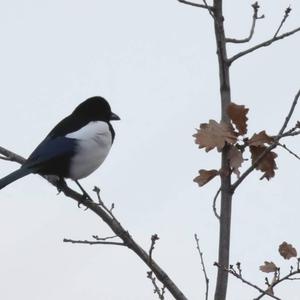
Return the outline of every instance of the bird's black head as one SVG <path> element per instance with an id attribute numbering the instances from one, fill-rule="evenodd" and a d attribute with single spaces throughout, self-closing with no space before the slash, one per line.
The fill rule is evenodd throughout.
<path id="1" fill-rule="evenodd" d="M 99 96 L 95 96 L 90 98 L 89 98 L 76 107 L 72 114 L 84 119 L 87 118 L 92 121 L 97 121 L 95 120 L 110 122 L 108 121 L 116 120 L 120 120 L 119 116 L 118 116 L 112 112 L 109 103 L 103 98 Z"/>

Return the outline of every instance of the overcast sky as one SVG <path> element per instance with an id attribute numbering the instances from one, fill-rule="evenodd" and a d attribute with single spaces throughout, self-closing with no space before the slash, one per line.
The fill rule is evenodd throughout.
<path id="1" fill-rule="evenodd" d="M 183 5 L 174 0 L 80 1 L 76 0 L 26 1 L 0 1 L 0 26 L 1 46 L 0 53 L 1 145 L 27 157 L 54 125 L 73 110 L 80 102 L 93 95 L 101 95 L 108 99 L 114 111 L 123 119 L 115 123 L 116 137 L 111 153 L 101 168 L 81 182 L 90 192 L 94 185 L 101 186 L 103 200 L 108 204 L 115 202 L 115 212 L 123 225 L 145 249 L 149 248 L 151 235 L 157 233 L 160 237 L 153 256 L 190 299 L 203 299 L 205 286 L 193 235 L 198 233 L 211 281 L 211 293 L 214 289 L 216 273 L 213 263 L 217 258 L 218 223 L 211 209 L 213 197 L 219 186 L 218 178 L 201 189 L 192 181 L 199 169 L 219 168 L 220 156 L 214 151 L 208 153 L 198 150 L 192 137 L 196 127 L 210 119 L 220 120 L 220 109 L 217 61 L 212 20 L 204 10 Z M 58 194 L 55 189 L 37 175 L 31 175 L 3 189 L 0 194 L 0 298 L 7 300 L 23 299 L 38 300 L 68 299 L 109 300 L 156 300 L 150 281 L 146 277 L 147 267 L 126 248 L 63 244 L 63 238 L 88 239 L 93 235 L 106 236 L 112 234 L 105 224 L 89 211 L 78 209 L 76 203 Z M 260 173 L 252 173 L 235 194 L 233 208 L 231 262 L 241 261 L 245 277 L 263 287 L 265 275 L 257 269 L 267 259 L 283 266 L 282 273 L 289 271 L 289 264 L 281 259 L 277 251 L 278 246 L 284 239 L 300 250 L 299 225 L 299 161 L 280 149 L 276 177 L 269 182 L 259 181 Z M 249 107 L 249 134 L 265 129 L 270 134 L 276 134 L 282 124 L 295 94 L 300 87 L 299 76 L 300 63 L 299 56 L 300 34 L 253 53 L 237 61 L 231 69 L 232 101 Z M 264 0 L 259 2 L 266 19 L 259 20 L 252 45 L 270 38 L 280 23 L 285 8 L 291 3 L 293 10 L 282 31 L 290 30 L 300 25 L 300 2 L 295 0 L 285 1 Z M 252 18 L 251 1 L 225 1 L 225 23 L 229 37 L 244 37 L 248 34 Z M 253 299 L 255 292 L 231 277 L 227 296 L 230 300 Z M 278 295 L 284 299 L 299 300 L 300 286 L 298 282 L 290 282 L 277 289 Z M 4 176 L 18 167 L 15 163 L 0 161 L 0 177 Z M 290 148 L 299 153 L 300 138 L 285 141 Z M 229 51 L 230 55 L 250 45 L 231 45 Z M 299 106 L 290 124 L 299 119 Z"/>

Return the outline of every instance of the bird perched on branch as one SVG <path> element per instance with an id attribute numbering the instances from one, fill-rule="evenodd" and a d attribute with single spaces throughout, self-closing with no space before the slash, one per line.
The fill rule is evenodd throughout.
<path id="1" fill-rule="evenodd" d="M 31 173 L 36 173 L 42 175 L 55 175 L 59 177 L 64 184 L 64 178 L 69 178 L 75 181 L 80 188 L 84 191 L 80 185 L 78 180 L 88 176 L 93 172 L 102 164 L 109 152 L 115 137 L 115 133 L 110 121 L 121 119 L 112 112 L 109 104 L 103 97 L 95 96 L 86 100 L 76 107 L 74 111 L 55 126 L 41 143 L 37 147 L 22 166 L 18 169 L 0 180 L 0 189 L 21 178 Z"/>

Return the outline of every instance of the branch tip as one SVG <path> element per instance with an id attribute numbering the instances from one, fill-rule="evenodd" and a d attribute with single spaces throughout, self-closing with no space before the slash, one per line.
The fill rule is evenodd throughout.
<path id="1" fill-rule="evenodd" d="M 257 45 L 250 48 L 246 50 L 240 52 L 228 59 L 228 64 L 229 66 L 236 60 L 242 57 L 259 49 L 263 47 L 267 47 L 274 43 L 275 42 L 290 36 L 300 31 L 300 27 L 285 33 L 278 36 L 277 33 L 270 39 Z"/>

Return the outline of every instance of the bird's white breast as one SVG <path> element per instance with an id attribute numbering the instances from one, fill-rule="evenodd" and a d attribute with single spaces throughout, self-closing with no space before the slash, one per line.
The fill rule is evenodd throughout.
<path id="1" fill-rule="evenodd" d="M 83 178 L 89 175 L 94 171 L 102 164 L 109 152 L 112 144 L 112 135 L 106 122 L 98 121 L 92 121 L 83 127 L 79 130 L 66 135 L 67 138 L 72 138 L 77 140 L 77 144 L 76 153 L 71 161 L 69 173 L 70 177 L 75 180 Z"/>

